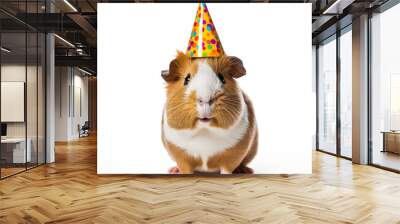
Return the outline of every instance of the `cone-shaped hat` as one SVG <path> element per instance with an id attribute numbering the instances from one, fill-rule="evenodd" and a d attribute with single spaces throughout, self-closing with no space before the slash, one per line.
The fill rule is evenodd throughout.
<path id="1" fill-rule="evenodd" d="M 212 20 L 209 12 L 205 3 L 199 3 L 198 9 L 196 15 L 195 20 L 187 49 L 187 55 L 194 58 L 197 57 L 217 57 L 221 56 L 224 52 L 219 38 Z"/>

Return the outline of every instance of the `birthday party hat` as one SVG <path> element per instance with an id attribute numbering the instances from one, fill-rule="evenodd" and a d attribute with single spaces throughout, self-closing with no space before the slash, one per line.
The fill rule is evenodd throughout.
<path id="1" fill-rule="evenodd" d="M 198 9 L 196 15 L 195 20 L 187 49 L 187 55 L 192 58 L 201 57 L 217 57 L 221 56 L 224 52 L 219 38 L 212 20 L 208 10 L 206 4 L 202 2 L 203 3 L 199 3 Z"/>

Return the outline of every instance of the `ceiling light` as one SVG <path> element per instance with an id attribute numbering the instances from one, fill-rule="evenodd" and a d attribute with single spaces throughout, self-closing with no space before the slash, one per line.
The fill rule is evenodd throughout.
<path id="1" fill-rule="evenodd" d="M 74 12 L 78 12 L 78 11 L 68 0 L 64 0 L 65 4 L 67 4 Z"/>
<path id="2" fill-rule="evenodd" d="M 84 73 L 90 76 L 91 76 L 93 75 L 89 72 L 85 70 L 78 67 L 78 71 L 79 70 Z"/>
<path id="3" fill-rule="evenodd" d="M 79 48 L 77 48 L 76 51 L 78 54 L 79 55 L 83 55 L 84 54 L 83 49 Z"/>
<path id="4" fill-rule="evenodd" d="M 3 51 L 7 53 L 10 53 L 12 51 L 4 47 L 1 47 L 1 49 L 0 47 L 1 51 Z"/>
<path id="5" fill-rule="evenodd" d="M 356 0 L 337 0 L 327 8 L 322 14 L 342 14 L 344 9 L 346 8 Z"/>
<path id="6" fill-rule="evenodd" d="M 73 48 L 75 48 L 75 45 L 65 39 L 60 36 L 56 34 L 53 35 L 62 41 L 66 44 Z"/>

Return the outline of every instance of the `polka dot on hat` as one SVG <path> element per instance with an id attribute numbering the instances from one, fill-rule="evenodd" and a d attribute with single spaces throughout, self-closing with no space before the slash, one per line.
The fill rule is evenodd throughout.
<path id="1" fill-rule="evenodd" d="M 195 21 L 193 25 L 192 31 L 187 49 L 187 55 L 191 57 L 217 57 L 221 56 L 224 52 L 219 38 L 209 12 L 205 3 L 199 3 L 199 5 L 196 14 Z"/>

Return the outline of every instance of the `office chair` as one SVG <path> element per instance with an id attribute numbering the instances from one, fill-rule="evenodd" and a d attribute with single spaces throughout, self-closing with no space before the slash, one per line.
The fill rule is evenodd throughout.
<path id="1" fill-rule="evenodd" d="M 79 138 L 82 137 L 87 137 L 89 134 L 90 124 L 89 126 L 89 121 L 85 121 L 84 125 L 81 127 L 80 128 L 78 124 L 79 134 Z"/>

